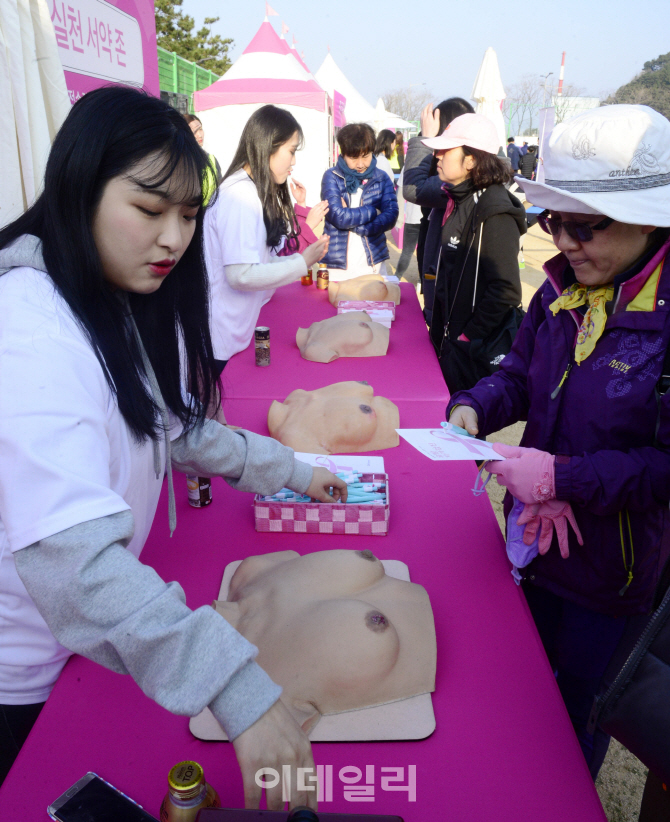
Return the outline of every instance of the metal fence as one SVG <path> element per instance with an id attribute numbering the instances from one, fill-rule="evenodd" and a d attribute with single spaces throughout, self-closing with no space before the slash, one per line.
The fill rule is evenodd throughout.
<path id="1" fill-rule="evenodd" d="M 204 68 L 158 46 L 158 62 L 160 90 L 171 94 L 188 95 L 188 112 L 193 113 L 192 95 L 194 91 L 206 88 L 218 80 L 219 76 Z"/>

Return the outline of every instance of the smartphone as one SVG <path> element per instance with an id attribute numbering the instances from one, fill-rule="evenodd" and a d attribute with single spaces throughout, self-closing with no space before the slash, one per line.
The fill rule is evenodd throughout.
<path id="1" fill-rule="evenodd" d="M 157 822 L 156 818 L 148 813 L 138 804 L 96 774 L 89 772 L 51 804 L 47 809 L 49 816 L 58 822 L 122 822 Z"/>

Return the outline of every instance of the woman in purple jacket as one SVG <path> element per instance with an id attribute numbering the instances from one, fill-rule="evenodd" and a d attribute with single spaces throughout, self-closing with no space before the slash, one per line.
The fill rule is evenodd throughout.
<path id="1" fill-rule="evenodd" d="M 670 394 L 657 396 L 670 336 L 670 122 L 648 107 L 618 105 L 592 110 L 554 128 L 544 158 L 545 178 L 542 182 L 516 178 L 531 202 L 546 209 L 539 222 L 552 236 L 560 254 L 546 264 L 547 279 L 536 293 L 510 353 L 497 373 L 480 381 L 472 390 L 456 393 L 447 408 L 450 421 L 476 434 L 492 433 L 521 419 L 528 420 L 521 447 L 495 446 L 506 459 L 487 466 L 507 488 L 508 550 L 518 566 L 528 563 L 526 542 L 539 543 L 533 560 L 523 570 L 523 589 L 594 779 L 602 763 L 610 739 L 600 731 L 590 735 L 586 727 L 593 698 L 620 638 L 651 608 L 654 591 L 670 548 Z"/>

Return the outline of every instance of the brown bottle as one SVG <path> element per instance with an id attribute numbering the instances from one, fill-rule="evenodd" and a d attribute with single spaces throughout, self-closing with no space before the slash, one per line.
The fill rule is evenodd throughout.
<path id="1" fill-rule="evenodd" d="M 316 288 L 322 290 L 327 290 L 329 283 L 329 272 L 326 263 L 319 263 L 319 268 L 318 270 Z"/>
<path id="2" fill-rule="evenodd" d="M 204 773 L 202 767 L 194 761 L 185 761 L 176 764 L 170 771 L 168 777 L 168 791 L 162 803 L 160 811 L 160 822 L 194 822 L 201 808 L 217 808 L 221 806 L 219 797 L 215 790 L 204 780 Z"/>
<path id="3" fill-rule="evenodd" d="M 192 475 L 186 475 L 187 482 L 188 498 L 189 503 L 192 507 L 201 508 L 211 504 L 212 500 L 211 479 L 207 477 L 200 477 Z"/>

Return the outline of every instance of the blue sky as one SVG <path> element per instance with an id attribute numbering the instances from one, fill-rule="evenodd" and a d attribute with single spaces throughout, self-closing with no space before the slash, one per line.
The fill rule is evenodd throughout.
<path id="1" fill-rule="evenodd" d="M 358 90 L 374 105 L 378 96 L 391 89 L 424 83 L 438 101 L 453 94 L 468 97 L 486 48 L 491 45 L 497 52 L 503 84 L 511 85 L 527 74 L 540 76 L 552 71 L 558 79 L 562 51 L 567 51 L 565 78 L 589 95 L 602 96 L 630 80 L 641 69 L 644 62 L 670 50 L 670 0 L 541 0 L 535 3 L 486 0 L 413 2 L 358 0 L 275 0 L 270 4 L 280 15 L 269 19 L 280 32 L 282 19 L 290 27 L 311 71 L 316 72 L 331 45 L 333 57 Z M 183 9 L 200 24 L 205 16 L 221 16 L 214 31 L 235 40 L 232 58 L 240 55 L 264 18 L 264 0 L 184 0 Z"/>

